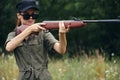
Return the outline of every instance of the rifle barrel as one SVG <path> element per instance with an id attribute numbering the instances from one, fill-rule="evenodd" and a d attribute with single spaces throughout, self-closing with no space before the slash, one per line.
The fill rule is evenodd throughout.
<path id="1" fill-rule="evenodd" d="M 85 23 L 111 23 L 120 22 L 120 19 L 105 19 L 101 20 L 81 20 Z"/>

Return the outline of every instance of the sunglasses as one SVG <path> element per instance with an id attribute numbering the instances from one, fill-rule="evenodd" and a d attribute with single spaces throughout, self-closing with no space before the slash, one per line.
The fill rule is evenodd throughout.
<path id="1" fill-rule="evenodd" d="M 31 19 L 29 18 L 32 17 L 32 19 L 37 19 L 39 17 L 39 13 L 34 13 L 30 14 L 28 13 L 24 13 L 20 15 L 24 16 L 23 17 L 23 19 L 27 20 Z"/>

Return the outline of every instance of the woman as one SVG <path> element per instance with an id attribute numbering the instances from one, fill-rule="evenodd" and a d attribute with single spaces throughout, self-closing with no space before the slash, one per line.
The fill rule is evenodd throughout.
<path id="1" fill-rule="evenodd" d="M 53 35 L 43 27 L 42 26 L 46 24 L 44 23 L 35 23 L 35 21 L 38 17 L 38 9 L 36 4 L 35 1 L 27 0 L 22 0 L 24 1 L 20 1 L 16 6 L 17 10 L 17 14 L 18 22 L 15 31 L 9 33 L 6 41 L 6 45 L 5 47 L 8 52 L 10 52 L 14 51 L 14 55 L 19 69 L 19 80 L 51 80 L 52 78 L 47 68 L 48 62 L 48 52 L 53 49 L 58 52 L 58 53 L 63 54 L 65 53 L 67 44 L 66 37 L 66 32 L 68 32 L 68 28 L 66 29 L 63 22 L 59 22 L 59 41 L 55 39 Z M 19 31 L 20 30 L 22 31 Z"/>

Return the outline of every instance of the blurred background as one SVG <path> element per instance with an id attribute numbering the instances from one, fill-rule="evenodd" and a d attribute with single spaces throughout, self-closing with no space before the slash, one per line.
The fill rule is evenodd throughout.
<path id="1" fill-rule="evenodd" d="M 53 80 L 120 80 L 120 50 L 120 23 L 86 23 L 86 25 L 85 26 L 80 28 L 72 29 L 67 33 L 67 40 L 68 42 L 67 51 L 65 55 L 60 55 L 55 52 L 50 53 L 50 58 L 49 69 L 53 77 Z M 90 20 L 97 19 L 95 20 L 104 19 L 112 19 L 119 18 L 120 20 L 120 0 L 36 0 L 39 8 L 40 9 L 39 13 L 40 13 L 39 19 L 37 19 L 37 22 L 41 22 L 47 20 L 73 20 L 73 18 L 76 18 L 82 21 L 83 20 Z M 18 69 L 15 60 L 14 56 L 6 56 L 6 57 L 3 55 L 7 55 L 7 52 L 5 51 L 4 44 L 6 40 L 7 36 L 9 32 L 13 31 L 16 25 L 16 11 L 15 7 L 16 3 L 20 0 L 1 0 L 0 5 L 0 80 L 17 80 L 18 73 Z M 50 30 L 57 39 L 58 37 L 58 30 Z"/>
<path id="2" fill-rule="evenodd" d="M 41 22 L 45 20 L 70 20 L 74 18 L 72 17 L 75 17 L 81 20 L 92 19 L 109 19 L 118 18 L 118 17 L 120 14 L 120 0 L 63 0 L 37 0 L 38 6 L 40 10 L 39 13 L 40 13 L 39 20 L 38 18 L 37 22 Z M 109 60 L 111 60 L 112 53 L 115 56 L 120 57 L 120 49 L 119 51 L 120 45 L 120 23 L 87 23 L 84 28 L 71 29 L 69 33 L 67 34 L 68 46 L 67 52 L 69 57 L 78 56 L 82 55 L 83 54 L 83 50 L 87 55 L 90 55 L 94 53 L 89 53 L 89 51 L 91 52 L 97 49 L 98 50 L 103 51 L 106 53 L 104 55 L 108 57 Z M 0 11 L 1 9 L 0 16 L 0 54 L 5 53 L 4 44 L 8 33 L 14 29 L 16 25 L 16 11 L 15 7 L 16 3 L 20 0 L 4 0 L 0 2 Z M 51 30 L 51 31 L 56 37 L 58 36 L 57 31 L 58 30 Z"/>

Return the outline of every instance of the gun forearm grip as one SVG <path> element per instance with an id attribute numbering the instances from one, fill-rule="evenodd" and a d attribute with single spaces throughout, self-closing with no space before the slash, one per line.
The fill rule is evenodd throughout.
<path id="1" fill-rule="evenodd" d="M 84 22 L 80 21 L 68 20 L 64 20 L 66 21 L 63 20 L 65 26 L 66 27 L 70 26 L 68 27 L 71 28 L 75 28 L 82 27 L 86 24 Z M 44 21 L 42 22 L 47 24 L 46 25 L 42 27 L 45 27 L 47 29 L 59 29 L 59 21 Z"/>

